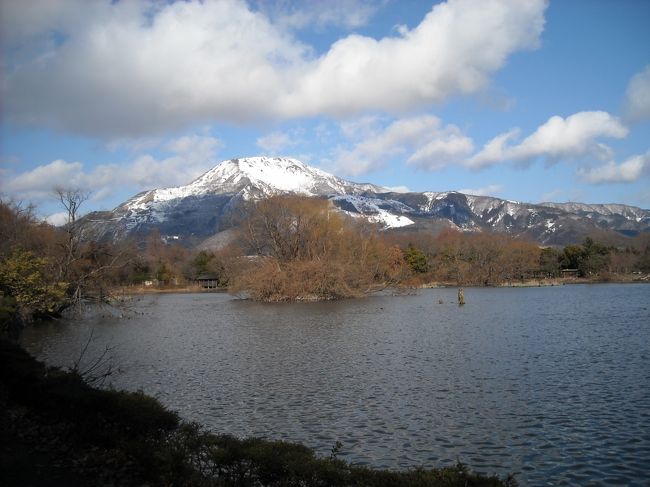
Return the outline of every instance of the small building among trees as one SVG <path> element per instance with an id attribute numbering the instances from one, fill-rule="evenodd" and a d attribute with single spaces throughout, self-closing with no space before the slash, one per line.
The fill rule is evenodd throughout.
<path id="1" fill-rule="evenodd" d="M 565 279 L 570 278 L 574 279 L 578 277 L 579 273 L 579 269 L 562 269 L 561 272 L 561 277 Z"/>
<path id="2" fill-rule="evenodd" d="M 203 274 L 205 275 L 200 275 L 195 278 L 194 282 L 201 287 L 205 289 L 215 289 L 219 287 L 220 280 L 218 276 L 209 274 Z"/>

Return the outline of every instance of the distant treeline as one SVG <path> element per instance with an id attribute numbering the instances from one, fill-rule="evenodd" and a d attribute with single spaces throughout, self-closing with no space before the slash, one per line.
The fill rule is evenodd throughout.
<path id="1" fill-rule="evenodd" d="M 650 274 L 650 235 L 646 234 L 629 240 L 626 246 L 607 246 L 587 236 L 581 244 L 572 244 L 563 248 L 543 247 L 534 242 L 517 239 L 501 234 L 479 233 L 463 233 L 455 231 L 448 231 L 437 235 L 409 234 L 391 237 L 404 251 L 405 257 L 411 268 L 413 279 L 422 283 L 432 282 L 462 285 L 488 286 L 527 281 L 533 279 L 550 279 L 568 276 L 604 281 L 629 278 L 637 274 Z"/>
<path id="2" fill-rule="evenodd" d="M 104 242 L 96 240 L 90 230 L 76 218 L 85 196 L 75 191 L 59 191 L 59 197 L 68 214 L 68 224 L 59 229 L 36 219 L 32 208 L 11 202 L 0 202 L 0 320 L 5 328 L 9 322 L 57 314 L 83 300 L 107 300 L 117 286 L 146 284 L 156 287 L 185 286 L 204 276 L 219 286 L 254 299 L 268 301 L 357 297 L 390 286 L 408 286 L 438 283 L 453 285 L 498 285 L 535 279 L 558 278 L 563 273 L 591 279 L 608 280 L 650 272 L 650 234 L 626 240 L 626 245 L 608 245 L 593 238 L 562 248 L 543 248 L 531 241 L 524 241 L 500 234 L 468 233 L 450 230 L 437 234 L 384 232 L 362 219 L 343 214 L 324 199 L 289 196 L 278 196 L 245 205 L 235 222 L 237 231 L 231 242 L 218 250 L 195 250 L 164 241 L 156 230 L 141 241 Z"/>

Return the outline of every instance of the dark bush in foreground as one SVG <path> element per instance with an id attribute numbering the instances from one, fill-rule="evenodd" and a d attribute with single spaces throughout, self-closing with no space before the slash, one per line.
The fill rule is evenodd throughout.
<path id="1" fill-rule="evenodd" d="M 13 343 L 2 340 L 0 344 L 0 428 L 7 432 L 0 450 L 0 476 L 7 485 L 102 485 L 109 483 L 120 485 L 235 486 L 490 486 L 515 485 L 514 480 L 473 475 L 462 464 L 449 468 L 400 472 L 385 471 L 353 466 L 339 459 L 317 457 L 311 449 L 298 444 L 258 439 L 240 439 L 227 435 L 216 435 L 203 431 L 198 425 L 180 422 L 176 413 L 168 411 L 155 399 L 144 394 L 95 389 L 87 385 L 78 375 L 46 367 Z M 38 455 L 38 466 L 32 461 Z"/>

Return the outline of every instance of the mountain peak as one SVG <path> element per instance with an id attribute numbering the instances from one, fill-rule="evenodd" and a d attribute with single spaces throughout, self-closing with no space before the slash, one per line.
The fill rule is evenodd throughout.
<path id="1" fill-rule="evenodd" d="M 223 162 L 196 180 L 190 185 L 236 192 L 248 189 L 247 194 L 259 190 L 266 194 L 270 193 L 289 192 L 302 194 L 310 196 L 331 192 L 341 192 L 343 180 L 321 170 L 307 165 L 296 159 L 280 157 L 268 157 L 258 156 L 233 159 Z"/>
<path id="2" fill-rule="evenodd" d="M 324 196 L 348 194 L 361 194 L 367 192 L 387 192 L 387 189 L 370 184 L 359 184 L 348 181 L 292 158 L 278 157 L 254 156 L 256 157 L 237 158 L 223 161 L 187 185 L 152 190 L 137 195 L 124 204 L 127 210 L 142 210 L 154 204 L 193 196 L 218 195 L 238 195 L 245 199 L 270 196 L 276 194 L 290 193 L 308 196 Z"/>
<path id="3" fill-rule="evenodd" d="M 257 157 L 237 158 L 224 161 L 219 164 L 192 182 L 189 186 L 208 186 L 216 183 L 231 182 L 245 177 L 252 181 L 261 182 L 271 185 L 286 186 L 286 177 L 310 173 L 314 169 L 295 159 L 280 157 L 272 157 L 255 156 Z"/>

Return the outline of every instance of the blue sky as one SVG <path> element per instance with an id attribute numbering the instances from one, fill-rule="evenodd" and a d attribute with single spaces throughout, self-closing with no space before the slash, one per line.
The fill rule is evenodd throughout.
<path id="1" fill-rule="evenodd" d="M 650 209 L 650 2 L 639 0 L 449 0 L 443 3 L 409 0 L 357 0 L 303 1 L 239 0 L 176 2 L 55 0 L 40 3 L 12 0 L 0 3 L 1 68 L 0 185 L 1 197 L 34 202 L 43 217 L 59 212 L 52 194 L 54 186 L 78 187 L 92 194 L 84 209 L 110 209 L 141 190 L 187 183 L 222 160 L 262 154 L 294 157 L 350 180 L 415 191 L 461 191 L 529 202 L 558 201 L 629 204 Z"/>

